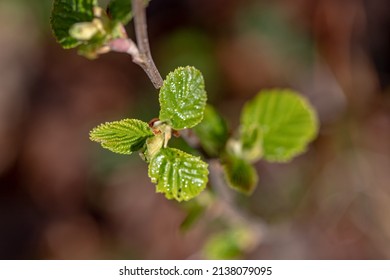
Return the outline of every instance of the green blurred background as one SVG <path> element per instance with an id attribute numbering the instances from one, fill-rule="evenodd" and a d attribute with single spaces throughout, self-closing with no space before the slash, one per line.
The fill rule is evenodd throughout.
<path id="1" fill-rule="evenodd" d="M 387 0 L 272 0 L 152 0 L 148 9 L 149 35 L 153 57 L 163 76 L 178 66 L 192 65 L 203 71 L 210 102 L 229 120 L 231 129 L 236 129 L 241 106 L 261 89 L 273 87 L 290 87 L 304 94 L 317 109 L 321 123 L 320 134 L 306 153 L 287 164 L 272 164 L 261 162 L 256 165 L 260 178 L 259 186 L 251 197 L 237 196 L 238 206 L 256 219 L 267 221 L 269 234 L 252 250 L 242 257 L 251 259 L 390 259 L 390 6 Z M 0 0 L 0 259 L 176 259 L 199 258 L 199 254 L 214 229 L 211 220 L 204 216 L 186 232 L 179 229 L 186 215 L 185 205 L 166 200 L 163 195 L 154 193 L 154 186 L 147 177 L 147 166 L 136 156 L 128 157 L 110 153 L 88 139 L 88 130 L 102 122 L 129 117 L 149 120 L 158 115 L 158 96 L 144 72 L 124 54 L 106 54 L 93 62 L 81 57 L 73 50 L 64 50 L 54 41 L 49 24 L 51 1 Z M 127 32 L 133 37 L 133 28 L 130 24 Z"/>

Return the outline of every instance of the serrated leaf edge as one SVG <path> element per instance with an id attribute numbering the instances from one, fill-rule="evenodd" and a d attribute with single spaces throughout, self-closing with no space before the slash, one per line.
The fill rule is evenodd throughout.
<path id="1" fill-rule="evenodd" d="M 256 100 L 262 98 L 262 95 L 267 94 L 289 95 L 291 96 L 298 97 L 298 102 L 303 106 L 304 110 L 308 112 L 310 117 L 313 122 L 314 128 L 311 132 L 307 137 L 304 145 L 291 150 L 288 155 L 283 157 L 273 156 L 268 155 L 265 153 L 263 153 L 262 158 L 269 162 L 276 162 L 283 163 L 290 162 L 293 158 L 298 156 L 307 151 L 310 142 L 316 138 L 318 134 L 319 128 L 319 121 L 318 116 L 315 110 L 307 98 L 299 93 L 293 90 L 286 88 L 275 88 L 271 89 L 264 89 L 259 92 L 250 100 L 243 106 L 242 112 L 244 112 L 247 107 L 251 106 L 251 103 L 256 103 Z M 241 126 L 244 126 L 243 113 L 241 113 L 241 117 L 240 120 Z"/>
<path id="2" fill-rule="evenodd" d="M 197 125 L 203 120 L 205 108 L 207 103 L 207 94 L 205 89 L 205 85 L 204 78 L 200 70 L 199 70 L 193 66 L 188 66 L 182 67 L 182 66 L 177 68 L 173 71 L 169 72 L 164 81 L 163 85 L 160 89 L 159 101 L 160 105 L 160 117 L 161 121 L 163 121 L 167 123 L 173 128 L 176 130 L 181 130 L 191 128 Z M 202 79 L 202 88 L 205 93 L 205 97 L 203 101 L 203 106 L 200 119 L 199 120 L 192 123 L 183 127 L 178 127 L 173 124 L 172 125 L 172 121 L 169 117 L 165 119 L 161 117 L 162 112 L 167 109 L 163 109 L 169 107 L 166 100 L 162 97 L 162 92 L 167 85 L 169 79 L 172 79 L 176 72 L 183 71 L 188 71 L 186 70 L 196 71 L 199 73 Z"/>
<path id="3" fill-rule="evenodd" d="M 197 196 L 206 188 L 208 181 L 208 164 L 201 159 L 200 157 L 189 154 L 181 150 L 173 148 L 167 147 L 169 148 L 162 148 L 151 160 L 148 167 L 148 175 L 151 180 L 152 183 L 156 184 L 156 193 L 161 193 L 165 195 L 167 199 L 174 199 L 179 202 L 186 201 L 192 199 Z M 199 161 L 203 164 L 203 166 L 206 171 L 206 175 L 204 183 L 202 184 L 200 192 L 195 196 L 187 198 L 182 197 L 180 198 L 174 196 L 170 197 L 168 195 L 165 188 L 161 189 L 159 186 L 159 178 L 153 176 L 152 173 L 152 168 L 153 160 L 154 160 L 159 156 L 161 152 L 168 149 L 172 151 L 173 152 L 183 155 L 186 159 L 195 159 Z"/>
<path id="4" fill-rule="evenodd" d="M 149 127 L 148 124 L 140 120 L 134 119 L 123 119 L 118 121 L 106 122 L 101 124 L 92 129 L 89 134 L 89 138 L 90 140 L 101 144 L 102 147 L 111 151 L 115 153 L 129 155 L 135 152 L 130 150 L 130 146 L 128 152 L 120 152 L 111 148 L 106 146 L 105 143 L 110 142 L 111 141 L 106 141 L 94 135 L 94 134 L 100 130 L 105 129 L 109 130 L 109 126 L 116 124 L 124 123 L 128 121 L 138 123 L 139 125 L 143 125 Z M 145 138 L 145 143 L 148 138 L 155 136 L 154 135 L 153 133 L 150 129 L 150 133 L 140 136 L 140 138 Z M 138 127 L 136 128 L 140 130 Z"/>

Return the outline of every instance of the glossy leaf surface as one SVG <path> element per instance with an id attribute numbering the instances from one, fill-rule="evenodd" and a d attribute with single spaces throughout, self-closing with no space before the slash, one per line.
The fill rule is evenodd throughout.
<path id="1" fill-rule="evenodd" d="M 177 68 L 174 72 L 169 73 L 160 90 L 160 120 L 165 121 L 175 129 L 178 130 L 192 127 L 201 122 L 206 104 L 207 97 L 203 77 L 200 71 L 191 66 Z"/>
<path id="2" fill-rule="evenodd" d="M 95 128 L 90 132 L 90 139 L 93 141 L 99 142 L 103 147 L 113 152 L 123 154 L 131 154 L 132 152 L 140 150 L 144 145 L 147 139 L 153 136 L 153 134 L 148 125 L 148 124 L 139 120 L 131 119 L 126 119 L 118 121 L 109 122 L 102 124 Z"/>
<path id="3" fill-rule="evenodd" d="M 180 202 L 192 199 L 204 190 L 208 181 L 208 165 L 198 157 L 194 156 L 173 148 L 163 148 L 156 154 L 150 162 L 148 174 L 151 179 L 151 181 L 157 185 L 156 191 L 159 193 L 164 193 L 168 199 L 174 199 Z"/>

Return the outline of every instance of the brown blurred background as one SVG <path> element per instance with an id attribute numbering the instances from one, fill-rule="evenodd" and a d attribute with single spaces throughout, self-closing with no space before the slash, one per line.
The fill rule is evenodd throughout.
<path id="1" fill-rule="evenodd" d="M 279 0 L 275 1 L 247 0 L 152 0 L 148 9 L 149 34 L 153 56 L 163 76 L 177 66 L 194 65 L 204 73 L 210 103 L 216 106 L 229 121 L 232 129 L 236 128 L 242 104 L 261 89 L 272 87 L 290 87 L 303 93 L 317 109 L 321 123 L 320 135 L 305 154 L 286 164 L 272 164 L 261 162 L 256 165 L 260 178 L 259 186 L 251 197 L 238 197 L 238 206 L 255 217 L 267 221 L 271 232 L 246 258 L 255 259 L 390 259 L 390 6 L 387 0 Z M 129 157 L 110 153 L 88 139 L 88 131 L 99 123 L 128 117 L 149 120 L 159 114 L 157 94 L 144 72 L 123 54 L 107 54 L 92 62 L 77 55 L 76 51 L 63 50 L 54 40 L 49 25 L 51 1 L 0 0 L 0 259 L 181 259 L 193 256 L 201 249 L 210 232 L 210 224 L 202 218 L 188 231 L 181 231 L 180 226 L 186 214 L 182 204 L 166 200 L 162 195 L 154 193 L 154 186 L 148 179 L 146 165 L 135 155 Z M 127 33 L 134 36 L 131 24 Z"/>

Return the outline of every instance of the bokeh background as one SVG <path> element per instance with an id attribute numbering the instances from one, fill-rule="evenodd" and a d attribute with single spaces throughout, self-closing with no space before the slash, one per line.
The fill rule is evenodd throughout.
<path id="1" fill-rule="evenodd" d="M 257 246 L 241 257 L 251 259 L 390 259 L 390 6 L 387 0 L 246 0 L 152 0 L 148 9 L 149 34 L 153 57 L 163 76 L 178 66 L 193 65 L 203 72 L 210 101 L 229 121 L 231 129 L 236 129 L 241 106 L 261 89 L 273 87 L 290 87 L 304 94 L 317 109 L 321 123 L 320 133 L 307 152 L 286 165 L 260 162 L 256 165 L 260 178 L 259 186 L 251 197 L 236 196 L 234 203 L 254 219 L 265 222 L 269 233 Z M 158 115 L 158 96 L 144 72 L 127 55 L 111 53 L 91 61 L 77 55 L 77 51 L 61 49 L 52 36 L 49 24 L 51 0 L 0 0 L 0 259 L 175 259 L 202 258 L 201 251 L 215 227 L 207 217 L 201 217 L 190 229 L 182 230 L 180 226 L 186 216 L 186 205 L 166 200 L 163 195 L 154 193 L 154 186 L 148 179 L 146 165 L 135 155 L 129 157 L 110 153 L 88 139 L 88 131 L 99 123 L 128 117 L 149 120 Z M 128 25 L 128 33 L 133 36 L 133 27 Z"/>

